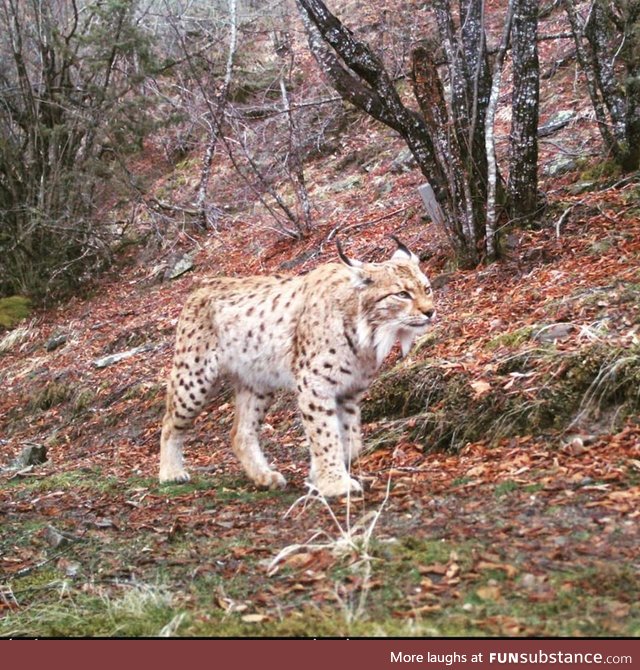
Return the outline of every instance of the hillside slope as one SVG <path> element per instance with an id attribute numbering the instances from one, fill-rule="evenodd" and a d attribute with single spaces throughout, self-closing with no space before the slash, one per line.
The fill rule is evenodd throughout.
<path id="1" fill-rule="evenodd" d="M 2 350 L 0 413 L 0 635 L 591 635 L 640 635 L 640 423 L 640 183 L 637 176 L 605 178 L 585 157 L 557 173 L 558 145 L 587 157 L 598 149 L 589 112 L 578 109 L 574 119 L 544 148 L 542 167 L 549 208 L 538 229 L 513 232 L 505 261 L 465 272 L 453 266 L 437 231 L 424 221 L 417 191 L 423 177 L 398 158 L 404 148 L 388 132 L 361 118 L 348 127 L 338 154 L 317 158 L 306 170 L 317 223 L 310 236 L 296 243 L 276 237 L 264 211 L 242 203 L 228 165 L 220 163 L 215 193 L 230 205 L 217 230 L 198 235 L 186 227 L 152 257 L 137 249 L 86 296 L 37 314 Z M 159 486 L 156 479 L 160 422 L 177 318 L 187 294 L 208 275 L 305 271 L 336 256 L 334 238 L 339 236 L 350 256 L 381 261 L 392 251 L 391 232 L 420 253 L 436 287 L 437 323 L 404 362 L 395 350 L 365 401 L 367 451 L 354 467 L 367 489 L 362 499 L 324 503 L 298 500 L 304 493 L 309 460 L 291 398 L 280 397 L 267 417 L 263 435 L 266 452 L 291 483 L 286 491 L 259 492 L 246 481 L 227 444 L 234 409 L 225 391 L 198 420 L 186 453 L 195 480 L 186 485 Z M 562 70 L 545 88 L 545 121 L 570 104 L 572 72 Z M 137 167 L 152 169 L 157 190 L 176 180 L 175 168 L 159 175 L 152 143 Z M 189 252 L 196 267 L 174 280 L 160 281 L 165 269 Z M 15 463 L 23 448 L 44 444 L 48 460 L 36 466 Z M 181 175 L 187 185 L 196 177 L 195 163 Z M 103 359 L 124 351 L 131 355 L 118 361 Z"/>

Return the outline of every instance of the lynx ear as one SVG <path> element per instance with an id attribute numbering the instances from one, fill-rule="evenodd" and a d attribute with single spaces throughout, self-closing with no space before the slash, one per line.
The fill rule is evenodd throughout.
<path id="1" fill-rule="evenodd" d="M 397 244 L 398 248 L 394 253 L 391 258 L 391 260 L 409 260 L 419 265 L 419 259 L 416 254 L 412 252 L 394 235 L 390 235 L 391 239 Z"/>
<path id="2" fill-rule="evenodd" d="M 348 258 L 343 251 L 340 242 L 336 238 L 336 245 L 340 259 L 345 264 L 352 274 L 352 283 L 354 287 L 361 289 L 373 283 L 373 279 L 369 276 L 364 263 L 357 260 Z"/>
<path id="3" fill-rule="evenodd" d="M 357 260 L 348 258 L 344 253 L 340 241 L 336 238 L 336 245 L 338 252 L 340 258 L 344 264 L 351 268 L 359 268 L 363 266 L 362 262 Z"/>

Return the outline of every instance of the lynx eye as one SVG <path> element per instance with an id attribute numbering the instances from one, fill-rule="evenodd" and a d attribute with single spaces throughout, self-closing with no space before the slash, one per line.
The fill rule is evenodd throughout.
<path id="1" fill-rule="evenodd" d="M 412 295 L 408 292 L 406 291 L 402 291 L 395 294 L 399 298 L 408 300 L 412 299 Z"/>

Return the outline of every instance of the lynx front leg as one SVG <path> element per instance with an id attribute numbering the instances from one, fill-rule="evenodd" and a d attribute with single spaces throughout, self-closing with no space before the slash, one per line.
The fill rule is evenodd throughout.
<path id="1" fill-rule="evenodd" d="M 339 425 L 341 433 L 345 464 L 349 470 L 351 465 L 357 458 L 362 448 L 360 401 L 360 396 L 346 396 L 338 399 L 337 405 Z"/>
<path id="2" fill-rule="evenodd" d="M 258 394 L 247 388 L 241 388 L 237 390 L 235 399 L 236 409 L 234 424 L 231 432 L 232 448 L 248 476 L 257 486 L 271 489 L 286 486 L 286 480 L 279 472 L 270 468 L 259 445 L 259 430 L 261 422 L 272 398 L 271 394 Z"/>
<path id="3" fill-rule="evenodd" d="M 363 489 L 356 480 L 351 478 L 345 466 L 344 453 L 337 406 L 335 398 L 324 397 L 305 390 L 300 393 L 299 402 L 304 428 L 310 444 L 311 458 L 310 479 L 322 495 L 329 497 L 345 495 L 351 492 L 359 492 Z"/>

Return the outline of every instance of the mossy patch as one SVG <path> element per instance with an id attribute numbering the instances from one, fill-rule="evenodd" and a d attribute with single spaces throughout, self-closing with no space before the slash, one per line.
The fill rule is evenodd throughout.
<path id="1" fill-rule="evenodd" d="M 606 181 L 614 178 L 618 178 L 621 174 L 621 166 L 613 160 L 596 161 L 580 174 L 580 181 Z"/>
<path id="2" fill-rule="evenodd" d="M 93 468 L 84 467 L 62 472 L 54 473 L 44 477 L 22 479 L 18 478 L 10 480 L 5 484 L 15 489 L 17 497 L 30 497 L 35 493 L 43 493 L 49 491 L 65 491 L 63 490 L 105 492 L 119 485 L 117 479 L 113 476 L 105 476 L 100 468 Z"/>
<path id="3" fill-rule="evenodd" d="M 7 328 L 11 328 L 29 315 L 31 311 L 31 301 L 25 297 L 16 295 L 0 299 L 0 326 Z"/>
<path id="4" fill-rule="evenodd" d="M 496 349 L 502 347 L 517 347 L 528 341 L 535 331 L 535 326 L 525 326 L 514 331 L 498 335 L 487 343 L 487 347 L 490 349 Z"/>
<path id="5" fill-rule="evenodd" d="M 441 366 L 437 360 L 429 360 L 409 366 L 398 366 L 379 379 L 371 388 L 368 400 L 363 407 L 363 420 L 368 421 L 410 419 L 404 427 L 410 438 L 430 449 L 460 449 L 465 443 L 481 440 L 495 441 L 501 438 L 519 435 L 537 434 L 550 430 L 563 430 L 578 420 L 589 417 L 596 418 L 611 409 L 616 409 L 616 421 L 620 422 L 640 407 L 640 346 L 621 348 L 599 342 L 572 352 L 563 352 L 553 346 L 533 347 L 505 355 L 488 381 L 487 393 L 478 393 L 472 384 L 474 380 L 466 370 Z M 509 383 L 522 378 L 536 380 L 528 385 Z"/>

